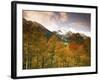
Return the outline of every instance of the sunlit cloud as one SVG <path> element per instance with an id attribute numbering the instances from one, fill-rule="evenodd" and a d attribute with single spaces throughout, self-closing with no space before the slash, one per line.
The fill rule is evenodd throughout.
<path id="1" fill-rule="evenodd" d="M 32 11 L 24 10 L 23 13 L 23 17 L 28 20 L 35 21 L 41 24 L 49 30 L 51 31 L 55 31 L 62 30 L 64 34 L 65 33 L 69 31 L 75 32 L 76 33 L 78 32 L 83 33 L 89 36 L 90 36 L 90 23 L 91 25 L 90 20 L 90 14 L 87 14 L 85 13 L 86 14 L 82 13 L 81 14 L 75 13 L 71 13 L 65 12 L 67 13 L 63 12 L 50 12 L 36 11 Z"/>

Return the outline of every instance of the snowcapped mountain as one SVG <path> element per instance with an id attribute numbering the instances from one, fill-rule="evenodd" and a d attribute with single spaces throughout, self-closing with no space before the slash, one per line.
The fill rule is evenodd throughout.
<path id="1" fill-rule="evenodd" d="M 90 37 L 91 35 L 89 32 L 79 31 L 72 28 L 66 29 L 68 28 L 60 27 L 62 28 L 58 28 L 60 29 L 56 31 L 57 33 L 58 34 L 63 35 L 70 34 L 71 35 L 73 33 L 79 33 L 83 36 L 85 36 L 85 35 Z"/>

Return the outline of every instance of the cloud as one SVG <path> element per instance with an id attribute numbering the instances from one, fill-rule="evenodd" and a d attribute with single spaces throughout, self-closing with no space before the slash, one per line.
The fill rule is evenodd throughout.
<path id="1" fill-rule="evenodd" d="M 83 12 L 83 14 L 64 12 L 48 12 L 40 11 L 24 10 L 23 12 L 23 16 L 25 19 L 38 22 L 44 26 L 51 31 L 56 31 L 63 28 L 65 29 L 62 29 L 68 31 L 73 29 L 74 31 L 89 32 L 90 32 L 90 25 L 86 25 L 89 24 L 90 24 L 89 17 L 89 15 L 88 14 L 84 14 Z"/>
<path id="2" fill-rule="evenodd" d="M 58 22 L 63 23 L 67 21 L 68 19 L 67 13 L 61 12 L 49 12 L 35 11 L 23 11 L 23 15 L 25 19 L 26 18 L 28 20 L 37 21 L 41 23 L 42 24 L 43 23 L 44 24 L 45 23 L 50 25 L 52 23 L 57 23 Z"/>
<path id="3" fill-rule="evenodd" d="M 52 31 L 53 31 L 58 28 L 58 27 L 55 22 L 57 20 L 53 20 L 52 17 L 56 14 L 53 12 L 49 12 L 35 11 L 23 11 L 23 16 L 25 19 L 38 22 L 44 26 L 48 29 Z"/>
<path id="4" fill-rule="evenodd" d="M 52 12 L 48 12 L 44 13 L 46 12 L 36 11 L 24 11 L 23 14 L 24 14 L 24 18 L 28 20 L 40 22 L 41 24 L 44 23 L 49 24 L 50 22 L 50 17 L 52 14 Z"/>
<path id="5" fill-rule="evenodd" d="M 67 13 L 63 12 L 54 12 L 51 17 L 51 20 L 54 21 L 54 22 L 60 24 L 58 23 L 62 23 L 62 24 L 68 21 L 68 17 Z"/>
<path id="6" fill-rule="evenodd" d="M 28 20 L 35 21 L 36 21 L 45 26 L 46 28 L 51 30 L 52 31 L 53 31 L 59 27 L 60 25 L 58 24 L 63 24 L 67 21 L 68 17 L 67 18 L 67 13 L 57 12 L 49 12 L 35 11 L 30 11 L 26 10 L 24 11 L 23 12 L 23 17 Z"/>

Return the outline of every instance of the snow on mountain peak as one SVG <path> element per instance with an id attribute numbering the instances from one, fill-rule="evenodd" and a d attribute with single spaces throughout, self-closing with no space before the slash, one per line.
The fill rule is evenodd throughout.
<path id="1" fill-rule="evenodd" d="M 70 32 L 75 33 L 79 33 L 89 36 L 91 36 L 90 32 L 79 31 L 74 29 L 75 28 L 68 28 L 70 29 L 63 27 L 61 27 L 61 29 L 60 27 L 58 31 L 57 29 L 57 33 L 61 35 L 66 35 L 66 33 Z"/>

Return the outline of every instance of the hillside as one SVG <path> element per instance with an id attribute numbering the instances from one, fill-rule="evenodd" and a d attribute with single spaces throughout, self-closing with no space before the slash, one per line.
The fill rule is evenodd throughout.
<path id="1" fill-rule="evenodd" d="M 75 67 L 80 66 L 78 67 L 84 66 L 88 66 L 92 65 L 89 63 L 91 62 L 90 59 L 91 42 L 91 38 L 86 36 L 86 35 L 79 33 L 68 32 L 64 35 L 61 35 L 56 32 L 52 32 L 45 28 L 44 26 L 37 22 L 28 21 L 24 19 L 23 20 L 23 69 L 31 69 L 48 68 L 65 67 Z"/>

